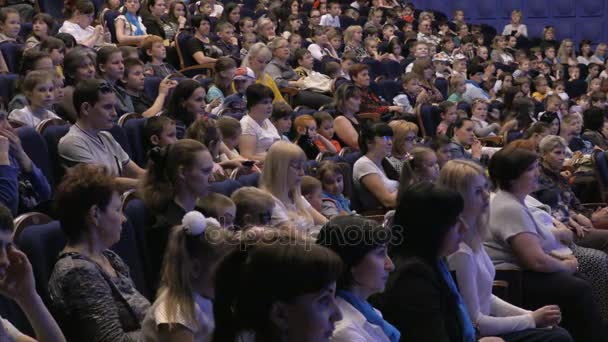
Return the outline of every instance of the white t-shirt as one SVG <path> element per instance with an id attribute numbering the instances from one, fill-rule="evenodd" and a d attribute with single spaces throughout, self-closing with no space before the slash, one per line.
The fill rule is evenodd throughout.
<path id="1" fill-rule="evenodd" d="M 85 29 L 81 28 L 80 25 L 71 22 L 66 20 L 61 27 L 58 32 L 61 33 L 67 33 L 73 36 L 78 44 L 83 44 L 84 41 L 88 39 L 94 34 L 94 30 L 93 26 L 89 26 Z"/>
<path id="2" fill-rule="evenodd" d="M 271 221 L 271 225 L 275 225 L 289 222 L 295 226 L 298 230 L 311 232 L 314 228 L 314 221 L 311 215 L 301 215 L 295 205 L 296 204 L 286 204 L 273 195 L 273 198 L 275 205 L 272 211 Z M 301 200 L 306 210 L 308 210 L 311 206 L 309 202 L 301 195 L 300 201 Z"/>
<path id="3" fill-rule="evenodd" d="M 271 145 L 280 140 L 281 138 L 275 126 L 267 119 L 263 122 L 261 126 L 252 118 L 248 115 L 245 115 L 240 121 L 242 131 L 242 135 L 255 136 L 257 140 L 255 154 L 259 154 L 267 152 Z"/>
<path id="4" fill-rule="evenodd" d="M 38 125 L 42 121 L 46 119 L 59 118 L 56 114 L 48 110 L 45 111 L 42 117 L 39 117 L 33 114 L 30 107 L 27 106 L 20 109 L 16 109 L 10 112 L 9 119 L 20 122 L 27 126 L 34 127 Z"/>
<path id="5" fill-rule="evenodd" d="M 162 324 L 176 323 L 182 325 L 194 334 L 194 341 L 201 342 L 206 341 L 210 341 L 215 327 L 215 323 L 213 313 L 213 302 L 194 292 L 196 321 L 197 322 L 187 321 L 183 316 L 178 308 L 175 319 L 170 323 L 167 317 L 167 303 L 163 294 L 157 299 L 149 310 L 142 323 L 141 338 L 141 342 L 153 342 L 160 341 L 158 326 Z"/>
<path id="6" fill-rule="evenodd" d="M 362 186 L 361 181 L 362 178 L 370 174 L 377 174 L 381 179 L 386 189 L 390 193 L 397 192 L 399 185 L 398 181 L 389 179 L 386 175 L 383 169 L 381 168 L 366 156 L 363 156 L 355 162 L 353 169 L 353 180 L 358 186 Z"/>

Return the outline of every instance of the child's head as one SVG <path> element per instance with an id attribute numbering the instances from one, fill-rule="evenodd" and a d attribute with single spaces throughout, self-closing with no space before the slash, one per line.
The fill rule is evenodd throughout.
<path id="1" fill-rule="evenodd" d="M 329 12 L 333 17 L 339 16 L 341 14 L 341 10 L 340 3 L 338 2 L 331 2 L 328 4 Z"/>
<path id="2" fill-rule="evenodd" d="M 321 198 L 322 192 L 322 184 L 318 179 L 311 176 L 303 176 L 301 180 L 301 193 L 311 205 L 314 209 L 320 212 L 322 209 L 322 202 Z"/>
<path id="3" fill-rule="evenodd" d="M 33 49 L 29 49 L 31 50 L 26 50 L 21 59 L 20 71 L 20 75 L 26 75 L 30 72 L 34 70 L 46 70 L 48 71 L 55 70 L 52 59 L 48 53 L 40 51 Z"/>
<path id="4" fill-rule="evenodd" d="M 233 79 L 233 84 L 237 93 L 241 94 L 245 94 L 247 88 L 255 82 L 256 78 L 254 72 L 248 67 L 242 67 L 236 69 Z"/>
<path id="5" fill-rule="evenodd" d="M 405 92 L 409 94 L 416 95 L 420 92 L 422 88 L 421 89 L 420 82 L 418 76 L 414 73 L 411 72 L 406 74 L 405 75 L 402 80 L 402 86 Z"/>
<path id="6" fill-rule="evenodd" d="M 451 142 L 450 138 L 444 135 L 438 135 L 432 138 L 430 145 L 430 148 L 435 151 L 437 158 L 438 163 L 440 168 L 447 162 L 452 159 L 451 151 L 450 146 Z"/>
<path id="7" fill-rule="evenodd" d="M 217 126 L 221 133 L 223 143 L 225 144 L 227 148 L 231 150 L 237 147 L 240 135 L 242 131 L 241 126 L 239 121 L 231 117 L 227 116 L 224 116 L 217 120 Z"/>
<path id="8" fill-rule="evenodd" d="M 466 86 L 465 79 L 463 76 L 453 75 L 450 81 L 450 92 L 462 95 L 466 90 Z"/>
<path id="9" fill-rule="evenodd" d="M 0 10 L 0 32 L 11 38 L 15 39 L 17 38 L 21 28 L 21 19 L 19 13 L 15 8 L 9 7 L 5 7 Z"/>
<path id="10" fill-rule="evenodd" d="M 41 108 L 50 109 L 54 103 L 54 97 L 55 93 L 54 89 L 55 73 L 54 71 L 40 71 L 36 70 L 27 74 L 22 85 L 22 89 L 28 100 L 32 108 Z"/>
<path id="11" fill-rule="evenodd" d="M 225 56 L 217 58 L 214 68 L 215 76 L 216 80 L 223 82 L 227 82 L 228 84 L 233 80 L 236 73 L 236 63 L 233 58 Z"/>
<path id="12" fill-rule="evenodd" d="M 315 112 L 313 116 L 316 122 L 317 129 L 317 133 L 329 140 L 333 139 L 334 134 L 333 117 L 327 112 L 322 111 L 318 112 Z"/>
<path id="13" fill-rule="evenodd" d="M 243 229 L 250 226 L 263 225 L 269 225 L 272 215 L 272 211 L 275 205 L 273 197 L 267 192 L 255 187 L 242 187 L 234 192 L 231 196 L 231 198 L 236 207 L 236 214 L 234 220 L 234 226 L 238 229 Z"/>
<path id="14" fill-rule="evenodd" d="M 519 67 L 518 68 L 519 70 L 524 72 L 528 72 L 530 68 L 530 60 L 527 58 L 522 58 L 519 63 Z"/>
<path id="15" fill-rule="evenodd" d="M 239 31 L 243 34 L 253 34 L 254 30 L 255 30 L 254 23 L 253 19 L 249 17 L 244 17 L 239 20 Z"/>
<path id="16" fill-rule="evenodd" d="M 600 88 L 601 86 L 601 79 L 597 77 L 592 79 L 591 80 L 589 83 L 589 87 L 588 91 L 591 92 L 599 91 L 601 92 Z"/>
<path id="17" fill-rule="evenodd" d="M 243 33 L 242 36 L 242 46 L 245 50 L 249 51 L 250 47 L 255 44 L 256 44 L 257 40 L 257 38 L 255 34 L 253 33 Z"/>
<path id="18" fill-rule="evenodd" d="M 143 55 L 147 61 L 163 61 L 166 57 L 166 49 L 164 45 L 163 40 L 161 37 L 153 35 L 149 35 L 141 41 L 140 45 L 140 49 Z"/>
<path id="19" fill-rule="evenodd" d="M 126 89 L 130 91 L 136 92 L 140 92 L 144 90 L 144 81 L 145 77 L 144 72 L 144 65 L 142 61 L 138 59 L 130 58 L 124 59 L 124 76 L 122 82 Z"/>
<path id="20" fill-rule="evenodd" d="M 216 29 L 218 37 L 225 43 L 230 44 L 232 44 L 232 40 L 234 37 L 235 28 L 234 27 L 231 23 L 227 22 L 221 22 L 217 24 Z"/>
<path id="21" fill-rule="evenodd" d="M 410 153 L 410 159 L 403 167 L 400 179 L 400 187 L 406 187 L 414 181 L 425 181 L 432 182 L 436 181 L 439 175 L 439 169 L 440 171 L 437 155 L 433 150 L 427 147 L 423 147 L 419 146 L 412 149 Z"/>
<path id="22" fill-rule="evenodd" d="M 570 79 L 577 80 L 580 78 L 580 70 L 578 66 L 573 65 L 568 67 L 568 73 L 570 77 Z"/>
<path id="23" fill-rule="evenodd" d="M 546 106 L 545 108 L 547 112 L 557 112 L 562 102 L 561 98 L 556 94 L 548 96 L 547 95 L 546 102 Z"/>
<path id="24" fill-rule="evenodd" d="M 482 99 L 475 99 L 472 104 L 471 107 L 472 117 L 474 117 L 480 120 L 486 120 L 488 111 L 488 105 L 486 101 Z"/>
<path id="25" fill-rule="evenodd" d="M 94 19 L 95 7 L 93 3 L 89 0 L 77 0 L 72 8 L 68 9 L 70 20 L 76 23 L 83 29 L 87 29 L 92 23 Z"/>
<path id="26" fill-rule="evenodd" d="M 603 109 L 606 107 L 607 103 L 606 104 L 607 98 L 606 94 L 600 91 L 593 91 L 590 96 L 591 106 Z"/>
<path id="27" fill-rule="evenodd" d="M 439 109 L 441 114 L 441 119 L 445 122 L 449 124 L 453 124 L 456 120 L 457 118 L 457 114 L 456 112 L 457 108 L 456 103 L 448 101 L 444 101 L 439 104 Z"/>
<path id="28" fill-rule="evenodd" d="M 298 48 L 294 53 L 294 58 L 299 66 L 304 68 L 307 69 L 312 70 L 314 66 L 314 60 L 310 51 L 304 48 Z"/>
<path id="29" fill-rule="evenodd" d="M 102 77 L 109 81 L 114 82 L 121 79 L 124 75 L 123 55 L 120 49 L 114 46 L 105 46 L 98 50 L 97 57 L 97 66 L 98 74 Z"/>
<path id="30" fill-rule="evenodd" d="M 333 161 L 328 160 L 322 162 L 319 167 L 317 173 L 322 185 L 323 191 L 331 195 L 335 196 L 339 196 L 343 194 L 344 190 L 344 176 L 343 169 L 339 165 L 339 164 Z"/>
<path id="31" fill-rule="evenodd" d="M 535 78 L 534 83 L 536 91 L 540 93 L 541 94 L 547 94 L 548 90 L 548 83 L 545 77 L 543 76 L 539 76 Z"/>
<path id="32" fill-rule="evenodd" d="M 325 74 L 332 79 L 337 79 L 340 75 L 342 69 L 339 63 L 334 61 L 329 61 L 325 66 Z"/>
<path id="33" fill-rule="evenodd" d="M 54 87 L 54 103 L 57 104 L 62 102 L 64 97 L 64 90 L 65 86 L 64 81 L 64 77 L 60 74 L 58 72 L 54 71 L 54 83 L 53 81 Z"/>
<path id="34" fill-rule="evenodd" d="M 221 144 L 221 134 L 214 119 L 200 118 L 188 127 L 185 134 L 185 138 L 192 139 L 198 141 L 207 147 L 214 160 L 219 160 L 219 148 Z"/>
<path id="35" fill-rule="evenodd" d="M 46 13 L 39 13 L 34 16 L 32 20 L 33 25 L 32 26 L 32 34 L 36 37 L 41 40 L 47 38 L 52 31 L 53 33 L 54 21 L 52 16 Z"/>
<path id="36" fill-rule="evenodd" d="M 149 117 L 145 122 L 143 130 L 143 137 L 146 148 L 148 150 L 154 147 L 163 147 L 177 142 L 175 121 L 164 115 Z"/>
<path id="37" fill-rule="evenodd" d="M 58 66 L 63 64 L 64 57 L 65 51 L 65 45 L 63 41 L 57 38 L 49 36 L 42 40 L 39 47 L 41 51 L 48 53 L 52 61 L 54 66 Z"/>
<path id="38" fill-rule="evenodd" d="M 205 16 L 209 16 L 211 15 L 213 11 L 213 7 L 210 2 L 209 0 L 203 0 L 201 1 L 200 1 L 198 9 L 199 14 Z"/>
<path id="39" fill-rule="evenodd" d="M 289 46 L 291 51 L 296 51 L 302 47 L 302 37 L 301 35 L 296 33 L 292 33 L 289 37 L 288 40 Z"/>
<path id="40" fill-rule="evenodd" d="M 207 217 L 211 217 L 218 220 L 223 228 L 232 229 L 234 222 L 234 218 L 236 214 L 236 207 L 233 201 L 227 196 L 217 193 L 210 192 L 207 196 L 201 197 L 196 201 L 195 209 Z"/>
<path id="41" fill-rule="evenodd" d="M 293 108 L 288 104 L 282 101 L 280 101 L 273 104 L 272 112 L 270 120 L 276 128 L 279 134 L 286 134 L 290 132 L 292 124 Z"/>
<path id="42" fill-rule="evenodd" d="M 332 29 L 328 30 L 327 37 L 328 41 L 332 47 L 336 50 L 340 49 L 342 45 L 342 35 L 338 30 L 332 28 Z"/>
<path id="43" fill-rule="evenodd" d="M 523 77 L 517 77 L 514 81 L 514 85 L 519 86 L 521 91 L 525 96 L 529 95 L 530 91 L 530 79 L 527 77 L 521 76 Z"/>
<path id="44" fill-rule="evenodd" d="M 316 122 L 313 116 L 309 115 L 299 115 L 294 121 L 294 127 L 296 131 L 298 138 L 303 136 L 307 136 L 311 139 L 315 141 L 317 133 L 317 127 Z"/>
<path id="45" fill-rule="evenodd" d="M 395 31 L 395 27 L 391 24 L 385 24 L 382 29 L 383 37 L 383 39 L 387 41 L 391 39 L 394 35 Z"/>

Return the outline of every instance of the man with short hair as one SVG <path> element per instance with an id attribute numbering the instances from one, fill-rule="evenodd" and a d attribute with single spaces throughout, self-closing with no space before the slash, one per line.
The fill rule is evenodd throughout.
<path id="1" fill-rule="evenodd" d="M 77 122 L 71 126 L 69 131 L 59 142 L 58 149 L 60 157 L 67 166 L 72 166 L 79 163 L 98 164 L 105 166 L 108 171 L 115 176 L 119 187 L 125 190 L 135 188 L 139 178 L 145 174 L 144 170 L 134 163 L 123 149 L 107 130 L 113 127 L 116 116 L 115 104 L 117 100 L 114 91 L 106 82 L 96 79 L 80 81 L 74 91 L 73 100 L 77 113 Z"/>

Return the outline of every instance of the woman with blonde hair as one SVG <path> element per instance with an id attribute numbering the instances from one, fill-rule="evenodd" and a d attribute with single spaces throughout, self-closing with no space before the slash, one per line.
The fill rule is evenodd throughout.
<path id="1" fill-rule="evenodd" d="M 571 66 L 575 66 L 579 64 L 575 53 L 574 42 L 570 39 L 564 39 L 560 45 L 557 53 L 557 57 L 561 64 L 567 64 Z"/>
<path id="2" fill-rule="evenodd" d="M 522 14 L 521 10 L 516 10 L 511 11 L 511 22 L 504 27 L 502 34 L 504 36 L 508 36 L 512 35 L 516 37 L 522 37 L 527 38 L 528 34 L 526 25 L 522 24 Z"/>
<path id="3" fill-rule="evenodd" d="M 488 224 L 489 192 L 488 183 L 483 168 L 474 162 L 463 160 L 452 160 L 447 163 L 441 171 L 438 183 L 460 193 L 464 200 L 464 208 L 460 216 L 462 224 L 466 227 L 458 250 L 448 257 L 450 268 L 455 270 L 460 291 L 472 321 L 478 328 L 481 336 L 499 336 L 508 341 L 521 341 L 533 339 L 540 341 L 573 341 L 565 330 L 555 326 L 561 321 L 561 312 L 557 305 L 548 305 L 534 311 L 528 311 L 512 305 L 493 295 L 491 291 L 495 273 L 494 267 L 482 244 L 488 234 Z"/>
<path id="4" fill-rule="evenodd" d="M 301 194 L 300 185 L 307 162 L 306 155 L 300 147 L 292 143 L 284 141 L 279 141 L 272 145 L 266 156 L 262 173 L 262 189 L 272 195 L 275 202 L 275 206 L 272 212 L 271 224 L 280 226 L 284 225 L 291 226 L 296 229 L 302 231 L 310 231 L 315 227 L 326 223 L 326 218 L 314 209 L 310 204 Z"/>
<path id="5" fill-rule="evenodd" d="M 403 165 L 408 158 L 409 154 L 413 147 L 418 134 L 419 129 L 417 125 L 414 123 L 403 120 L 394 120 L 389 123 L 389 125 L 393 131 L 393 142 L 391 156 L 387 158 L 397 173 L 401 173 Z"/>
<path id="6" fill-rule="evenodd" d="M 213 278 L 218 263 L 235 245 L 236 240 L 231 232 L 221 228 L 216 220 L 211 218 L 205 218 L 200 212 L 192 211 L 183 216 L 182 224 L 172 229 L 163 262 L 161 287 L 158 292 L 158 297 L 148 312 L 142 324 L 142 342 L 183 340 L 210 341 L 214 330 L 213 301 L 215 293 Z"/>
<path id="7" fill-rule="evenodd" d="M 493 41 L 491 56 L 492 62 L 507 65 L 513 64 L 515 60 L 512 54 L 506 50 L 507 45 L 507 41 L 505 36 L 496 36 Z"/>
<path id="8" fill-rule="evenodd" d="M 253 71 L 256 78 L 256 83 L 265 85 L 273 91 L 274 97 L 274 102 L 285 101 L 276 83 L 270 75 L 265 71 L 268 64 L 273 57 L 272 50 L 263 43 L 259 42 L 251 46 L 247 54 L 242 62 L 241 67 L 245 68 L 249 68 Z M 236 92 L 235 89 L 232 90 Z"/>
<path id="9" fill-rule="evenodd" d="M 355 53 L 357 60 L 361 61 L 365 58 L 370 57 L 363 46 L 363 28 L 357 24 L 353 26 L 349 26 L 344 32 L 344 38 L 343 36 L 345 46 L 344 48 L 344 52 L 351 51 Z"/>

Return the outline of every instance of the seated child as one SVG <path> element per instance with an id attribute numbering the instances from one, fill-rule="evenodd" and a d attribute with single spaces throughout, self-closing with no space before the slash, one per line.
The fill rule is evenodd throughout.
<path id="1" fill-rule="evenodd" d="M 65 47 L 65 43 L 61 40 L 57 38 L 49 36 L 42 41 L 39 46 L 40 51 L 48 53 L 51 58 L 53 65 L 58 73 L 63 77 L 63 66 L 62 68 L 66 48 Z"/>
<path id="2" fill-rule="evenodd" d="M 344 189 L 344 170 L 340 167 L 338 163 L 331 161 L 323 161 L 318 170 L 318 176 L 321 182 L 323 191 L 321 196 L 322 204 L 321 213 L 328 218 L 331 218 L 335 216 L 348 215 L 352 213 L 350 209 L 350 201 L 343 195 Z"/>
<path id="3" fill-rule="evenodd" d="M 454 103 L 458 103 L 464 101 L 463 96 L 464 92 L 466 91 L 466 87 L 465 78 L 461 76 L 453 76 L 450 80 L 450 94 L 447 100 Z"/>
<path id="4" fill-rule="evenodd" d="M 236 207 L 236 213 L 234 219 L 234 228 L 237 230 L 244 230 L 250 226 L 266 225 L 270 224 L 272 213 L 275 203 L 272 195 L 256 187 L 242 187 L 234 192 L 231 196 L 231 199 Z"/>
<path id="5" fill-rule="evenodd" d="M 486 120 L 488 115 L 488 104 L 484 101 L 480 99 L 475 99 L 472 104 L 471 109 L 472 114 L 471 119 L 474 124 L 474 132 L 477 137 L 495 136 L 500 129 L 501 128 L 500 124 L 496 123 L 489 124 Z"/>
<path id="6" fill-rule="evenodd" d="M 241 68 L 237 68 L 232 82 L 235 92 L 225 98 L 221 106 L 221 111 L 223 116 L 229 116 L 239 120 L 246 114 L 246 103 L 244 97 L 247 88 L 256 81 L 255 73 L 249 68 Z"/>
<path id="7" fill-rule="evenodd" d="M 457 109 L 456 103 L 448 101 L 444 101 L 439 104 L 440 115 L 442 120 L 439 124 L 436 129 L 436 135 L 446 135 L 449 127 L 451 125 L 456 121 L 457 117 L 456 109 Z"/>
<path id="8" fill-rule="evenodd" d="M 290 141 L 287 135 L 289 135 L 291 130 L 292 123 L 293 111 L 292 107 L 288 104 L 284 102 L 274 102 L 270 120 L 277 130 L 282 140 Z"/>
<path id="9" fill-rule="evenodd" d="M 52 118 L 59 118 L 56 114 L 49 110 L 54 106 L 54 93 L 55 71 L 48 71 L 36 70 L 28 73 L 23 82 L 22 89 L 29 103 L 25 107 L 11 111 L 8 119 L 16 121 L 26 126 L 34 127 L 44 120 Z"/>
<path id="10" fill-rule="evenodd" d="M 155 147 L 163 147 L 177 142 L 176 131 L 176 125 L 174 121 L 166 116 L 162 115 L 160 116 L 154 116 L 147 119 L 144 125 L 143 132 L 144 146 L 146 153 L 151 149 Z"/>
<path id="11" fill-rule="evenodd" d="M 541 102 L 544 100 L 551 90 L 548 86 L 548 82 L 544 76 L 539 76 L 534 79 L 535 92 L 531 95 L 536 101 Z"/>
<path id="12" fill-rule="evenodd" d="M 296 133 L 295 143 L 302 148 L 309 160 L 315 160 L 321 149 L 317 145 L 317 140 L 328 150 L 334 148 L 332 143 L 326 138 L 317 134 L 317 128 L 316 121 L 312 115 L 300 115 L 294 122 L 294 126 Z"/>
<path id="13" fill-rule="evenodd" d="M 398 95 L 393 98 L 393 103 L 398 106 L 400 106 L 404 109 L 405 113 L 414 114 L 414 109 L 417 104 L 421 104 L 425 102 L 428 98 L 427 94 L 420 85 L 418 77 L 416 74 L 410 72 L 406 74 L 402 79 L 402 87 L 403 93 Z"/>
<path id="14" fill-rule="evenodd" d="M 300 185 L 301 189 L 301 193 L 311 205 L 314 209 L 320 212 L 322 211 L 322 202 L 321 197 L 322 191 L 322 187 L 321 183 L 318 179 L 311 176 L 303 176 Z"/>
<path id="15" fill-rule="evenodd" d="M 198 199 L 196 203 L 195 209 L 207 217 L 211 217 L 217 219 L 220 223 L 222 228 L 230 229 L 230 230 L 234 229 L 234 220 L 236 213 L 236 207 L 233 201 L 227 196 L 217 193 L 209 193 L 208 195 Z"/>
<path id="16" fill-rule="evenodd" d="M 237 147 L 242 130 L 240 123 L 237 119 L 228 116 L 224 116 L 217 120 L 217 125 L 221 133 L 222 139 L 222 143 L 220 146 L 220 161 L 222 162 L 230 160 L 245 160 L 239 153 L 236 147 Z"/>
<path id="17" fill-rule="evenodd" d="M 339 153 L 341 149 L 340 143 L 337 140 L 333 139 L 334 135 L 334 120 L 332 116 L 327 112 L 320 111 L 313 114 L 313 116 L 316 122 L 318 135 L 323 137 L 331 142 L 333 149 L 328 146 L 327 149 L 323 142 L 319 139 L 315 140 L 315 143 L 321 152 Z"/>
<path id="18" fill-rule="evenodd" d="M 150 35 L 144 38 L 140 44 L 140 49 L 143 59 L 146 63 L 144 67 L 145 75 L 148 76 L 154 76 L 164 78 L 170 75 L 178 72 L 171 64 L 164 62 L 166 55 L 166 50 L 162 38 L 154 35 Z"/>
<path id="19" fill-rule="evenodd" d="M 212 173 L 213 181 L 221 181 L 227 179 L 229 176 L 229 172 L 225 169 L 234 169 L 241 166 L 240 162 L 235 160 L 220 161 L 219 152 L 221 141 L 221 134 L 214 119 L 204 119 L 202 118 L 197 120 L 187 128 L 184 138 L 192 139 L 200 142 L 208 148 L 214 162 Z"/>

